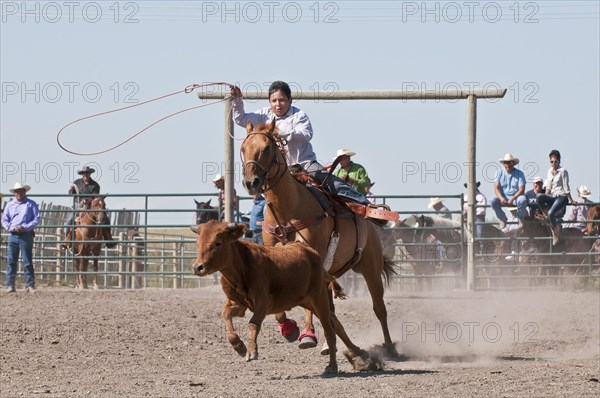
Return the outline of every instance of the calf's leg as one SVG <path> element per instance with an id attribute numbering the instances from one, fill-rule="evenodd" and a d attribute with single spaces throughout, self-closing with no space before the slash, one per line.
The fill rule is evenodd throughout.
<path id="1" fill-rule="evenodd" d="M 222 315 L 225 325 L 226 330 L 227 338 L 229 342 L 233 347 L 236 352 L 241 356 L 245 356 L 247 352 L 247 348 L 236 332 L 233 323 L 232 318 L 235 316 L 240 317 L 244 315 L 246 307 L 240 305 L 229 299 L 224 306 L 222 310 Z"/>

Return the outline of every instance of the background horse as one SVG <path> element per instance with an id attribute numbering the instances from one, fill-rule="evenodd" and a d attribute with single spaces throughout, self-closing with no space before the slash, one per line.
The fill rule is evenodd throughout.
<path id="1" fill-rule="evenodd" d="M 460 277 L 457 282 L 464 281 L 466 277 L 466 264 L 467 244 L 470 233 L 467 227 L 464 234 L 460 233 L 460 222 L 433 215 L 429 216 L 422 215 L 416 218 L 417 226 L 427 228 L 427 232 L 433 237 L 433 241 L 439 242 L 441 246 L 438 251 L 440 253 L 439 268 L 442 272 L 447 271 Z M 503 268 L 501 263 L 506 253 L 511 251 L 507 249 L 511 242 L 505 239 L 506 235 L 499 229 L 492 225 L 482 224 L 482 236 L 475 238 L 475 248 L 476 262 L 486 267 L 493 264 L 494 268 L 480 268 L 482 276 L 496 277 L 510 275 L 507 268 Z M 487 278 L 488 288 L 497 284 L 498 278 Z"/>
<path id="2" fill-rule="evenodd" d="M 247 128 L 247 136 L 240 149 L 243 160 L 243 184 L 250 195 L 260 192 L 264 192 L 267 202 L 263 227 L 263 237 L 265 245 L 272 246 L 279 242 L 275 236 L 264 231 L 270 227 L 281 241 L 304 241 L 317 251 L 323 260 L 327 259 L 328 247 L 333 234 L 335 221 L 306 186 L 294 179 L 288 170 L 288 166 L 284 154 L 285 142 L 280 139 L 275 129 L 275 119 L 271 124 L 254 127 L 249 121 Z M 383 332 L 385 347 L 391 355 L 396 353 L 391 339 L 387 322 L 387 312 L 383 298 L 384 294 L 384 286 L 382 276 L 388 284 L 394 273 L 392 260 L 384 258 L 378 230 L 380 227 L 362 217 L 358 217 L 353 213 L 339 217 L 339 243 L 331 264 L 325 264 L 326 271 L 336 277 L 342 276 L 349 268 L 361 274 L 365 280 L 373 302 L 373 309 L 380 323 Z M 307 332 L 314 331 L 311 315 L 308 311 L 305 318 L 306 328 L 300 338 Z M 285 324 L 286 320 L 285 312 L 276 315 L 277 322 Z"/>
<path id="3" fill-rule="evenodd" d="M 211 220 L 219 220 L 219 214 L 218 210 L 213 208 L 210 204 L 212 199 L 210 199 L 206 202 L 199 202 L 194 199 L 196 206 L 196 225 L 203 224 Z"/>
<path id="4" fill-rule="evenodd" d="M 593 205 L 588 210 L 588 220 L 587 231 L 588 235 L 592 236 L 595 235 L 600 235 L 600 205 Z"/>
<path id="5" fill-rule="evenodd" d="M 406 259 L 411 265 L 416 278 L 417 288 L 419 291 L 432 288 L 432 280 L 431 276 L 435 273 L 437 260 L 439 259 L 435 247 L 435 243 L 429 240 L 431 236 L 428 231 L 422 228 L 418 228 L 416 223 L 414 227 L 407 224 L 408 219 L 395 221 L 393 228 L 395 239 L 400 239 L 402 243 L 402 250 L 406 257 Z M 426 276 L 423 278 L 418 276 Z"/>
<path id="6" fill-rule="evenodd" d="M 102 223 L 104 215 L 105 206 L 104 197 L 94 197 L 96 198 L 82 200 L 80 204 L 82 211 L 79 212 L 78 221 L 75 226 L 76 230 L 76 241 L 74 245 L 76 258 L 75 263 L 79 273 L 77 279 L 77 289 L 88 289 L 86 274 L 90 258 L 93 257 L 93 267 L 94 271 L 93 280 L 93 288 L 97 290 L 97 275 L 95 274 L 98 270 L 98 257 L 100 254 L 103 238 Z"/>
<path id="7" fill-rule="evenodd" d="M 534 270 L 534 275 L 541 277 L 551 277 L 553 280 L 553 284 L 558 285 L 558 280 L 557 276 L 561 274 L 562 265 L 565 265 L 563 274 L 570 275 L 584 275 L 589 271 L 589 267 L 584 266 L 589 262 L 588 254 L 591 250 L 594 243 L 592 239 L 585 239 L 583 232 L 576 228 L 562 228 L 562 236 L 560 242 L 557 246 L 553 246 L 551 242 L 552 233 L 548 222 L 545 220 L 526 218 L 523 224 L 522 236 L 529 238 L 519 256 L 521 262 L 534 263 L 542 264 Z M 584 265 L 581 267 L 573 267 L 569 265 Z M 537 284 L 542 283 L 542 279 L 537 279 Z"/>

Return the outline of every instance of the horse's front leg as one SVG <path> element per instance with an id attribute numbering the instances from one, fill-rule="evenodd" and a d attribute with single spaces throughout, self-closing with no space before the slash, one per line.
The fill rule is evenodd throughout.
<path id="1" fill-rule="evenodd" d="M 98 289 L 97 280 L 98 264 L 98 260 L 99 259 L 95 258 L 93 260 L 93 268 L 94 272 L 93 277 L 93 289 L 96 290 Z M 98 254 L 99 256 L 99 253 Z"/>
<path id="2" fill-rule="evenodd" d="M 234 328 L 232 317 L 240 317 L 244 316 L 245 311 L 246 307 L 240 305 L 229 299 L 224 306 L 222 310 L 222 315 L 225 325 L 226 330 L 227 338 L 229 342 L 233 347 L 236 352 L 241 356 L 245 356 L 247 352 L 247 348 L 243 342 L 239 337 Z"/>
<path id="3" fill-rule="evenodd" d="M 85 258 L 87 259 L 82 259 L 81 273 L 82 283 L 82 287 L 83 289 L 87 289 L 88 288 L 87 281 L 87 272 L 89 261 L 89 259 Z"/>
<path id="4" fill-rule="evenodd" d="M 76 258 L 74 264 L 75 262 L 75 268 L 77 273 L 76 276 L 76 288 L 80 290 L 83 286 L 83 281 L 81 271 L 82 273 L 83 263 L 82 265 L 83 259 L 79 258 Z"/>

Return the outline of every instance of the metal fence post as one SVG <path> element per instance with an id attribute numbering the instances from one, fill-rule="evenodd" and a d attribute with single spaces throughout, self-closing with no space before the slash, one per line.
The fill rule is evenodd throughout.
<path id="1" fill-rule="evenodd" d="M 62 253 L 61 246 L 61 242 L 60 244 L 63 229 L 61 228 L 56 228 L 56 234 L 57 238 L 56 251 L 57 254 L 55 262 L 55 273 L 56 271 L 55 279 L 56 285 L 60 286 L 61 278 L 60 272 L 61 272 Z"/>
<path id="2" fill-rule="evenodd" d="M 470 232 L 467 243 L 467 291 L 473 291 L 476 289 L 475 280 L 475 264 L 474 260 L 475 244 L 475 234 L 476 194 L 476 109 L 477 99 L 475 95 L 469 95 L 467 100 L 468 104 L 467 137 L 467 146 L 468 190 L 468 208 L 467 215 L 468 229 Z"/>
<path id="3" fill-rule="evenodd" d="M 126 253 L 125 248 L 123 244 L 118 244 L 118 254 L 119 258 L 118 263 L 118 288 L 126 288 L 126 278 L 123 273 L 124 269 L 126 268 L 125 263 L 124 254 Z M 120 232 L 118 237 L 119 241 L 123 241 L 126 233 Z"/>

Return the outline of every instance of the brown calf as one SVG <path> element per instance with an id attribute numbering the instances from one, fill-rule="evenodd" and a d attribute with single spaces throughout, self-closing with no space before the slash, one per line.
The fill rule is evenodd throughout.
<path id="1" fill-rule="evenodd" d="M 344 296 L 341 287 L 323 270 L 321 258 L 316 251 L 302 243 L 291 243 L 284 246 L 264 247 L 248 241 L 239 240 L 245 229 L 245 224 L 229 224 L 211 221 L 190 228 L 197 234 L 198 257 L 193 267 L 194 275 L 203 276 L 218 272 L 222 273 L 221 282 L 222 288 L 228 300 L 222 311 L 228 339 L 237 353 L 246 357 L 247 361 L 258 359 L 257 337 L 264 319 L 268 314 L 275 314 L 299 306 L 315 312 L 321 321 L 329 350 L 329 363 L 324 373 L 337 373 L 336 352 L 336 333 L 348 348 L 346 356 L 356 370 L 374 370 L 379 368 L 379 364 L 369 358 L 367 353 L 352 343 L 335 315 L 331 310 L 328 286 L 333 289 L 336 296 Z M 234 329 L 232 316 L 244 316 L 246 308 L 253 312 L 248 327 L 249 339 L 248 350 Z"/>

